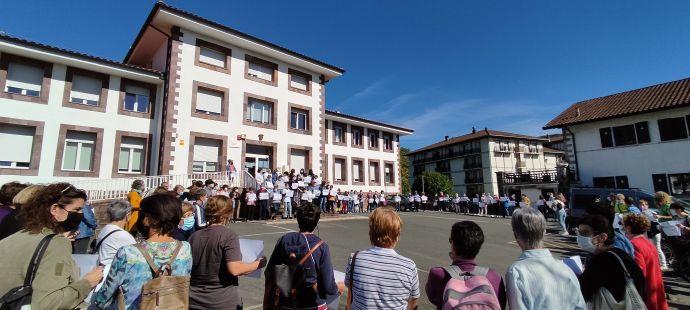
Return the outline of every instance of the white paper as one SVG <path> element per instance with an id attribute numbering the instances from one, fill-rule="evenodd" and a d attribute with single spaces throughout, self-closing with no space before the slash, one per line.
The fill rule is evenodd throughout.
<path id="1" fill-rule="evenodd" d="M 302 181 L 298 181 L 298 187 L 304 187 L 305 185 L 306 184 Z"/>
<path id="2" fill-rule="evenodd" d="M 341 195 L 337 195 L 337 199 L 339 200 L 343 200 L 343 196 Z"/>
<path id="3" fill-rule="evenodd" d="M 563 259 L 564 264 L 570 268 L 578 276 L 582 274 L 584 270 L 584 267 L 580 255 L 575 255 L 577 256 L 573 256 L 566 258 Z"/>
<path id="4" fill-rule="evenodd" d="M 282 199 L 282 195 L 280 194 L 275 194 L 274 193 L 273 200 L 278 202 Z"/>
<path id="5" fill-rule="evenodd" d="M 261 192 L 263 193 L 259 193 L 259 200 L 268 200 L 269 198 L 269 194 L 266 192 Z"/>
<path id="6" fill-rule="evenodd" d="M 520 202 L 519 205 L 521 207 L 527 207 L 527 204 L 523 202 Z"/>
<path id="7" fill-rule="evenodd" d="M 474 203 L 479 203 L 479 199 L 477 198 L 473 198 L 472 201 Z"/>
<path id="8" fill-rule="evenodd" d="M 266 181 L 265 187 L 268 188 L 274 188 L 274 186 L 272 182 L 270 181 Z"/>
<path id="9" fill-rule="evenodd" d="M 264 244 L 263 240 L 239 239 L 240 244 L 240 248 L 242 255 L 242 263 L 251 263 L 255 261 L 260 257 L 263 256 Z M 261 274 L 261 269 L 257 269 L 257 270 L 247 275 L 247 276 L 255 278 L 260 278 Z"/>
<path id="10" fill-rule="evenodd" d="M 395 196 L 394 199 L 395 202 L 401 202 L 401 197 L 399 196 Z"/>
<path id="11" fill-rule="evenodd" d="M 313 190 L 311 194 L 315 196 L 319 196 L 321 193 L 321 191 L 317 189 Z"/>
<path id="12" fill-rule="evenodd" d="M 322 193 L 321 194 L 326 196 L 329 195 L 330 192 L 327 188 L 326 190 L 322 190 Z"/>
<path id="13" fill-rule="evenodd" d="M 293 189 L 297 189 L 298 187 L 298 183 L 294 182 L 291 184 L 291 188 Z"/>
<path id="14" fill-rule="evenodd" d="M 311 183 L 312 179 L 312 178 L 308 176 L 303 179 L 304 183 L 309 184 Z"/>
<path id="15" fill-rule="evenodd" d="M 73 254 L 72 257 L 80 271 L 80 279 L 83 278 L 89 272 L 98 265 L 98 255 L 86 254 Z"/>
<path id="16" fill-rule="evenodd" d="M 335 196 L 337 195 L 337 191 L 336 189 L 333 189 L 330 191 L 330 195 Z"/>
<path id="17" fill-rule="evenodd" d="M 283 182 L 278 182 L 277 184 L 276 182 L 277 189 L 284 189 L 285 187 L 285 183 Z"/>
<path id="18" fill-rule="evenodd" d="M 509 201 L 509 206 L 515 207 L 513 206 L 517 205 L 515 203 L 515 201 L 511 201 L 513 200 Z"/>
<path id="19" fill-rule="evenodd" d="M 294 196 L 294 192 L 291 190 L 286 190 L 285 192 L 285 196 L 288 197 L 292 197 Z"/>
<path id="20" fill-rule="evenodd" d="M 667 236 L 681 236 L 681 232 L 679 227 L 675 226 L 678 224 L 683 222 L 681 221 L 667 221 L 665 222 L 660 222 L 660 227 Z"/>
<path id="21" fill-rule="evenodd" d="M 338 271 L 334 269 L 333 271 L 334 275 L 334 279 L 336 283 L 344 283 L 345 279 L 345 273 L 343 272 Z"/>

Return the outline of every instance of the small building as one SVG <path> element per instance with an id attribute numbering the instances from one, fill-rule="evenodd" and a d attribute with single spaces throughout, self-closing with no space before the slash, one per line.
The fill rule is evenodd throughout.
<path id="1" fill-rule="evenodd" d="M 583 186 L 611 188 L 639 188 L 648 192 L 664 191 L 676 196 L 690 196 L 690 79 L 683 79 L 574 103 L 545 125 L 544 129 L 561 128 L 564 136 L 564 144 L 571 171 L 576 181 Z"/>
<path id="2" fill-rule="evenodd" d="M 433 171 L 441 173 L 451 178 L 455 192 L 472 196 L 483 193 L 494 194 L 525 194 L 535 201 L 539 196 L 550 192 L 555 193 L 558 189 L 559 172 L 557 168 L 561 151 L 550 149 L 545 150 L 542 144 L 548 140 L 544 138 L 486 129 L 477 131 L 473 129 L 471 133 L 456 137 L 447 137 L 443 140 L 411 152 L 407 155 L 411 162 L 413 178 L 426 171 Z"/>

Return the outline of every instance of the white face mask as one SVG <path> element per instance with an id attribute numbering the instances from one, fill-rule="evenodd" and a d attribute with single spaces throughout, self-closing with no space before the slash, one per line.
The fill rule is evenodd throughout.
<path id="1" fill-rule="evenodd" d="M 596 250 L 596 246 L 592 243 L 592 237 L 587 237 L 578 235 L 577 238 L 577 243 L 580 248 L 587 252 L 592 253 Z"/>
<path id="2" fill-rule="evenodd" d="M 673 216 L 677 216 L 677 214 L 675 210 L 670 210 L 670 214 Z"/>

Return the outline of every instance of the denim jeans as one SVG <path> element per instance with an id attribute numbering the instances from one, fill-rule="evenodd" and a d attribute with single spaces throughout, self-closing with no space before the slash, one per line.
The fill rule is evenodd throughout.
<path id="1" fill-rule="evenodd" d="M 560 209 L 559 211 L 558 209 L 558 219 L 559 223 L 564 231 L 567 231 L 566 224 L 566 213 L 564 209 Z"/>
<path id="2" fill-rule="evenodd" d="M 288 218 L 288 217 L 292 218 L 292 203 L 290 198 L 289 198 L 284 201 L 284 212 L 282 217 L 284 218 Z"/>
<path id="3" fill-rule="evenodd" d="M 352 213 L 354 208 L 354 201 L 350 200 L 349 200 L 347 204 L 348 213 Z"/>

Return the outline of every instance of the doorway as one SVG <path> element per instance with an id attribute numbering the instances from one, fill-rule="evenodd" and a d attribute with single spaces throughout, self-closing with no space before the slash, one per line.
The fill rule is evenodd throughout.
<path id="1" fill-rule="evenodd" d="M 253 177 L 257 171 L 260 171 L 264 169 L 274 169 L 271 167 L 272 159 L 272 154 L 271 148 L 267 147 L 248 145 L 247 150 L 245 156 L 245 168 Z"/>

